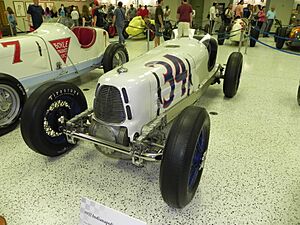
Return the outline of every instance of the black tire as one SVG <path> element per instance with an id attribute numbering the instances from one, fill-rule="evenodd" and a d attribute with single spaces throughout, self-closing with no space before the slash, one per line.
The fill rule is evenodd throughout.
<path id="1" fill-rule="evenodd" d="M 282 49 L 283 45 L 284 47 L 285 39 L 283 39 L 287 37 L 287 27 L 283 27 L 283 28 L 278 29 L 278 36 L 280 37 L 277 37 L 276 46 L 277 49 Z"/>
<path id="2" fill-rule="evenodd" d="M 225 74 L 223 86 L 223 91 L 224 95 L 228 98 L 231 98 L 235 96 L 237 92 L 239 85 L 240 81 L 240 77 L 242 69 L 243 60 L 243 56 L 241 53 L 237 52 L 233 52 L 229 57 L 229 58 L 226 65 Z"/>
<path id="3" fill-rule="evenodd" d="M 112 43 L 106 48 L 103 59 L 103 68 L 105 73 L 129 61 L 129 58 L 127 50 L 122 44 L 118 43 Z"/>
<path id="4" fill-rule="evenodd" d="M 277 27 L 275 33 L 274 40 L 275 44 L 277 41 L 277 37 L 279 34 L 279 29 L 282 27 Z"/>
<path id="5" fill-rule="evenodd" d="M 71 149 L 74 145 L 69 143 L 66 137 L 61 130 L 61 125 L 58 120 L 62 115 L 68 120 L 72 118 L 87 109 L 87 102 L 82 92 L 78 87 L 70 83 L 53 81 L 44 84 L 34 91 L 25 104 L 22 115 L 21 126 L 21 133 L 26 144 L 33 150 L 43 155 L 50 156 L 52 157 L 61 155 Z"/>
<path id="6" fill-rule="evenodd" d="M 300 107 L 300 84 L 298 88 L 297 99 L 298 104 Z"/>
<path id="7" fill-rule="evenodd" d="M 226 35 L 226 26 L 223 24 L 222 24 L 219 29 L 218 34 L 218 43 L 219 45 L 223 45 L 225 41 Z"/>
<path id="8" fill-rule="evenodd" d="M 208 39 L 210 40 L 206 40 L 202 43 L 207 47 L 207 49 L 209 56 L 208 64 L 207 65 L 209 73 L 215 66 L 217 57 L 218 47 L 217 41 L 213 38 Z"/>
<path id="9" fill-rule="evenodd" d="M 209 33 L 210 26 L 211 25 L 207 24 L 203 27 L 205 28 L 203 29 L 206 34 Z"/>
<path id="10" fill-rule="evenodd" d="M 258 40 L 259 38 L 259 33 L 260 35 L 259 28 L 257 27 L 253 28 L 252 27 L 250 33 L 250 37 L 253 37 L 251 38 L 250 39 L 250 47 L 255 47 L 256 44 L 256 40 Z M 255 40 L 253 39 L 257 39 Z"/>
<path id="11" fill-rule="evenodd" d="M 165 22 L 165 29 L 163 33 L 164 42 L 165 41 L 167 41 L 171 39 L 173 31 L 171 22 L 170 21 L 166 21 L 168 22 Z"/>
<path id="12" fill-rule="evenodd" d="M 15 78 L 9 75 L 3 74 L 0 73 L 0 113 L 1 111 L 0 118 L 0 136 L 6 134 L 14 129 L 18 125 L 20 116 L 26 100 L 27 98 L 26 92 L 24 88 L 20 82 Z"/>
<path id="13" fill-rule="evenodd" d="M 168 135 L 168 136 L 163 154 L 160 171 L 160 188 L 163 199 L 170 207 L 182 208 L 188 204 L 193 199 L 200 181 L 205 160 L 205 155 L 208 147 L 210 128 L 210 120 L 207 111 L 203 108 L 193 106 L 189 106 L 181 112 L 174 122 Z"/>

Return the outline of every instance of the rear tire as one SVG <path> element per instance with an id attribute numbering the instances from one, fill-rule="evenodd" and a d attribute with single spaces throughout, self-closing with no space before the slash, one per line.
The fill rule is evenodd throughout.
<path id="1" fill-rule="evenodd" d="M 0 74 L 0 136 L 1 136 L 11 131 L 18 125 L 20 116 L 27 97 L 25 90 L 21 83 L 15 78 L 11 76 L 4 74 Z"/>
<path id="2" fill-rule="evenodd" d="M 226 35 L 226 26 L 223 24 L 222 24 L 219 29 L 218 36 L 218 43 L 219 45 L 223 45 L 225 41 Z"/>
<path id="3" fill-rule="evenodd" d="M 225 73 L 225 76 L 223 86 L 223 91 L 224 95 L 228 98 L 231 98 L 235 96 L 237 92 L 239 85 L 240 81 L 240 77 L 242 69 L 243 60 L 243 56 L 241 53 L 237 52 L 233 52 L 230 56 L 227 62 Z"/>
<path id="4" fill-rule="evenodd" d="M 168 136 L 163 154 L 160 171 L 160 188 L 163 199 L 170 207 L 178 208 L 182 208 L 188 204 L 193 199 L 199 184 L 203 171 L 206 153 L 208 147 L 210 130 L 210 120 L 207 111 L 203 108 L 193 106 L 189 106 L 181 112 L 172 125 L 171 129 Z"/>
<path id="5" fill-rule="evenodd" d="M 260 33 L 258 29 L 258 27 L 254 27 L 256 28 L 252 28 L 250 32 L 250 37 L 253 37 L 251 38 L 250 39 L 250 47 L 255 47 L 256 43 L 257 42 L 255 41 L 259 39 L 259 35 Z M 256 40 L 254 40 L 255 38 Z"/>
<path id="6" fill-rule="evenodd" d="M 284 28 L 280 28 L 278 31 L 278 36 L 280 37 L 277 37 L 276 46 L 277 49 L 282 49 L 283 45 L 284 47 L 285 39 L 283 38 L 286 38 L 287 27 L 282 27 Z"/>
<path id="7" fill-rule="evenodd" d="M 34 91 L 26 103 L 23 110 L 21 124 L 21 131 L 24 141 L 31 149 L 40 154 L 53 157 L 54 156 L 58 156 L 70 150 L 74 145 L 69 143 L 66 137 L 62 131 L 62 125 L 59 121 L 59 117 L 63 116 L 68 120 L 79 114 L 87 109 L 87 102 L 81 90 L 76 86 L 70 83 L 53 81 L 44 84 Z"/>
<path id="8" fill-rule="evenodd" d="M 118 43 L 112 43 L 106 48 L 103 59 L 103 68 L 105 73 L 129 61 L 129 58 L 127 50 L 122 44 Z"/>

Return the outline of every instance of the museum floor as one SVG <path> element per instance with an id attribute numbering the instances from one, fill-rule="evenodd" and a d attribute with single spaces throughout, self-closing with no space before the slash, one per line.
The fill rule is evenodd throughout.
<path id="1" fill-rule="evenodd" d="M 159 188 L 159 163 L 148 163 L 142 168 L 137 168 L 127 161 L 114 160 L 102 155 L 92 144 L 81 143 L 69 153 L 57 158 L 48 158 L 31 151 L 22 140 L 19 128 L 0 138 L 0 213 L 6 217 L 9 225 L 74 225 L 79 223 L 80 198 L 86 197 L 153 225 L 170 225 L 245 224 L 300 225 L 300 109 L 296 100 L 296 93 L 299 85 L 300 57 L 286 54 L 258 45 L 254 48 L 248 49 L 248 54 L 244 56 L 244 65 L 239 92 L 232 100 L 224 99 L 221 85 L 213 85 L 196 104 L 205 107 L 208 111 L 218 113 L 211 116 L 211 135 L 208 154 L 203 176 L 194 200 L 185 209 L 177 210 L 169 208 L 162 199 Z M 96 70 L 80 80 L 74 81 L 83 89 L 90 89 L 85 92 L 91 106 L 98 76 L 102 75 L 102 70 Z M 146 52 L 146 40 L 132 41 L 126 42 L 131 59 Z M 237 46 L 227 43 L 219 48 L 219 62 L 225 64 L 230 53 L 237 50 Z M 272 38 L 262 40 L 273 45 Z"/>

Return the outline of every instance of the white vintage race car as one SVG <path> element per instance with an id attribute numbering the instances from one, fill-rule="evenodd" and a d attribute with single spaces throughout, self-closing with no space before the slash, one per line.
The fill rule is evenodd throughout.
<path id="1" fill-rule="evenodd" d="M 225 39 L 229 39 L 232 42 L 238 43 L 241 42 L 239 41 L 244 42 L 248 40 L 249 28 L 250 30 L 250 36 L 253 38 L 250 38 L 250 47 L 255 47 L 256 41 L 259 37 L 259 30 L 256 28 L 250 29 L 249 24 L 250 26 L 248 19 L 244 18 L 240 19 L 235 19 L 231 25 L 227 27 L 223 24 L 220 27 L 218 33 L 218 43 L 219 45 L 223 45 L 225 41 Z"/>
<path id="2" fill-rule="evenodd" d="M 0 40 L 0 136 L 10 131 L 17 125 L 20 114 L 27 97 L 32 91 L 43 83 L 50 80 L 55 80 L 66 81 L 86 73 L 98 67 L 103 66 L 105 72 L 121 64 L 120 61 L 124 62 L 128 62 L 128 54 L 126 50 L 123 46 L 116 44 L 109 45 L 107 32 L 101 29 L 82 27 L 76 27 L 71 30 L 62 24 L 56 23 L 44 23 L 39 29 L 27 35 L 9 38 Z"/>
<path id="3" fill-rule="evenodd" d="M 94 143 L 99 150 L 107 156 L 125 159 L 131 159 L 134 165 L 141 166 L 144 161 L 161 161 L 160 178 L 160 186 L 162 197 L 170 207 L 182 208 L 192 200 L 199 184 L 204 165 L 205 158 L 209 140 L 210 128 L 210 121 L 208 113 L 204 108 L 192 106 L 211 84 L 218 83 L 224 78 L 223 91 L 226 97 L 231 98 L 237 93 L 243 62 L 243 57 L 241 53 L 235 52 L 230 55 L 226 68 L 216 63 L 218 45 L 216 40 L 209 35 L 205 35 L 201 40 L 186 37 L 169 41 L 128 63 L 101 76 L 98 82 L 95 94 L 94 105 L 92 109 L 87 109 L 87 103 L 85 97 L 78 87 L 69 83 L 59 82 L 52 82 L 44 84 L 33 93 L 25 104 L 21 121 L 21 130 L 24 141 L 33 150 L 43 155 L 54 157 L 63 154 L 76 145 L 79 140 L 84 140 Z M 164 128 L 175 118 L 168 135 Z"/>

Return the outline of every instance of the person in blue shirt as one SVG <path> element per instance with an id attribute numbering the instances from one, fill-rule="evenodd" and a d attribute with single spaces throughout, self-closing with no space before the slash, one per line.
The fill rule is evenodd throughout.
<path id="1" fill-rule="evenodd" d="M 264 32 L 265 32 L 263 36 L 264 37 L 269 37 L 268 34 L 270 31 L 272 27 L 274 21 L 276 17 L 275 7 L 271 7 L 271 10 L 268 10 L 267 15 L 267 24 Z"/>

